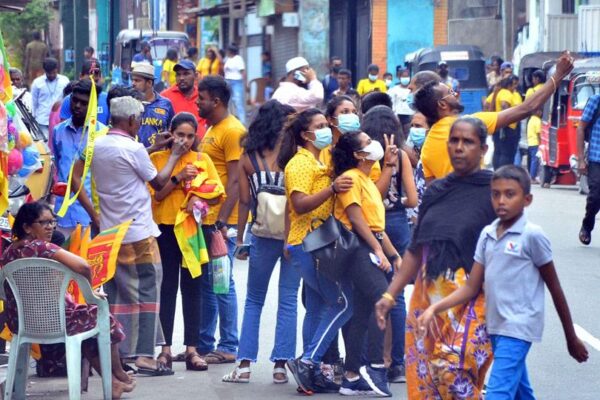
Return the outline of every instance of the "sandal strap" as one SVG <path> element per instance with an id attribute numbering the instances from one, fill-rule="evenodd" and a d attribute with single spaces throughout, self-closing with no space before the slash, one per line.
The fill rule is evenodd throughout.
<path id="1" fill-rule="evenodd" d="M 246 373 L 251 373 L 250 367 L 246 367 L 240 368 L 241 367 L 236 367 L 235 372 L 238 377 L 239 377 L 239 375 Z"/>
<path id="2" fill-rule="evenodd" d="M 287 369 L 285 368 L 274 368 L 273 370 L 273 374 L 283 374 L 287 375 Z"/>

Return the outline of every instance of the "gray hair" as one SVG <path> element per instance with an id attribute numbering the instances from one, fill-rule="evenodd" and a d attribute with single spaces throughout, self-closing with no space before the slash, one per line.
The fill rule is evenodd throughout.
<path id="1" fill-rule="evenodd" d="M 141 102 L 137 100 L 130 96 L 124 96 L 111 99 L 110 104 L 110 112 L 112 118 L 128 118 L 131 116 L 139 117 L 144 111 L 144 108 Z"/>
<path id="2" fill-rule="evenodd" d="M 14 67 L 10 67 L 9 69 L 9 73 L 17 73 L 22 75 L 22 71 L 19 69 Z"/>

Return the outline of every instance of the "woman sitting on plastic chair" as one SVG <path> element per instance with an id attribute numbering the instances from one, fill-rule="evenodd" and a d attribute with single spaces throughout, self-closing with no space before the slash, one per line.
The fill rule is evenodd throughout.
<path id="1" fill-rule="evenodd" d="M 50 207 L 42 202 L 32 202 L 24 205 L 19 209 L 12 228 L 13 242 L 5 251 L 0 259 L 0 267 L 18 259 L 35 257 L 52 259 L 61 263 L 70 269 L 82 275 L 90 281 L 91 271 L 86 261 L 78 256 L 66 251 L 54 244 L 50 243 L 56 224 L 56 219 Z M 112 362 L 112 381 L 113 399 L 117 399 L 125 392 L 131 392 L 135 386 L 135 381 L 122 369 L 117 346 L 125 337 L 122 327 L 118 321 L 110 315 L 110 326 Z M 95 305 L 77 304 L 68 294 L 65 298 L 65 312 L 68 336 L 87 331 L 96 325 L 97 309 Z M 13 332 L 18 332 L 18 316 L 17 307 L 11 290 L 6 288 L 7 300 L 5 304 L 6 316 L 8 327 Z M 97 343 L 95 339 L 89 339 L 83 342 L 82 351 L 94 369 L 100 373 L 100 366 L 98 354 Z"/>

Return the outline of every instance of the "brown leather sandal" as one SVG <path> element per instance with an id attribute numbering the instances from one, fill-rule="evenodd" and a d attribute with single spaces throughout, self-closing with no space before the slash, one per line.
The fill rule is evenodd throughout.
<path id="1" fill-rule="evenodd" d="M 205 359 L 200 356 L 197 352 L 191 352 L 187 353 L 185 357 L 186 369 L 192 371 L 204 371 L 208 369 L 208 365 Z"/>

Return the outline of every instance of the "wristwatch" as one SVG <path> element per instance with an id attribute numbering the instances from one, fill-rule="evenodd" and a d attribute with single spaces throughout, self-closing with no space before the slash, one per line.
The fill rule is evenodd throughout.
<path id="1" fill-rule="evenodd" d="M 217 220 L 214 225 L 218 229 L 216 230 L 220 230 L 226 227 L 226 224 L 223 222 L 219 220 Z"/>
<path id="2" fill-rule="evenodd" d="M 177 176 L 172 176 L 170 179 L 171 182 L 176 185 L 179 184 L 179 180 L 178 180 Z"/>

